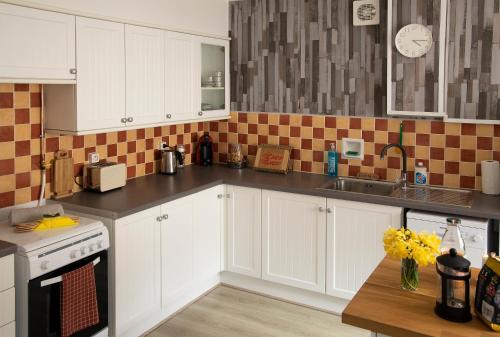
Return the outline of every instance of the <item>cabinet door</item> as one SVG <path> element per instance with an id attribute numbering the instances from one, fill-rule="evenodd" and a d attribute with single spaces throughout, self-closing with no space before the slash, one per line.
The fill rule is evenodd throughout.
<path id="1" fill-rule="evenodd" d="M 194 259 L 195 263 L 196 279 L 202 281 L 217 276 L 221 270 L 221 242 L 222 208 L 223 187 L 221 185 L 195 194 L 193 201 L 195 205 L 194 216 L 194 244 L 195 254 Z"/>
<path id="2" fill-rule="evenodd" d="M 78 70 L 77 85 L 77 122 L 79 131 L 103 129 L 124 126 L 122 119 L 125 117 L 125 60 L 124 37 L 124 25 L 120 23 L 77 17 L 76 22 L 77 46 L 77 66 Z"/>
<path id="3" fill-rule="evenodd" d="M 139 125 L 160 123 L 165 121 L 164 106 L 164 87 L 165 66 L 164 33 L 162 30 L 130 25 L 125 25 L 126 74 L 126 118 L 131 121 L 126 124 Z"/>
<path id="4" fill-rule="evenodd" d="M 400 227 L 402 219 L 402 208 L 362 203 L 349 201 L 328 199 L 328 203 L 327 252 L 327 294 L 333 295 L 347 299 L 351 299 L 376 267 L 385 256 L 383 245 L 383 233 L 389 226 Z"/>
<path id="5" fill-rule="evenodd" d="M 186 34 L 171 32 L 165 32 L 165 114 L 167 121 L 181 121 L 193 119 L 195 117 L 194 108 L 195 85 L 194 78 L 194 37 L 190 35 Z"/>
<path id="6" fill-rule="evenodd" d="M 194 217 L 195 205 L 193 195 L 163 204 L 161 212 L 163 216 L 168 218 L 162 222 L 161 231 L 161 242 L 162 294 L 162 307 L 167 306 L 169 302 L 174 300 L 181 295 L 193 284 L 195 278 L 194 271 L 194 234 L 195 228 Z"/>
<path id="7" fill-rule="evenodd" d="M 258 189 L 233 186 L 226 186 L 227 200 L 226 210 L 227 214 L 227 270 L 233 272 L 259 278 L 261 277 L 261 232 L 262 228 L 261 207 L 262 190 Z"/>
<path id="8" fill-rule="evenodd" d="M 75 16 L 40 10 L 1 3 L 0 8 L 0 44 L 2 51 L 0 55 L 0 78 L 23 79 L 38 79 L 42 84 L 46 80 L 75 80 L 76 76 L 72 70 L 75 66 Z"/>
<path id="9" fill-rule="evenodd" d="M 325 292 L 326 225 L 326 198 L 267 191 L 263 191 L 263 204 L 262 208 L 263 216 L 263 237 L 262 262 L 263 266 L 262 279 L 323 293 Z"/>
<path id="10" fill-rule="evenodd" d="M 229 107 L 230 103 L 229 90 L 230 86 L 229 73 L 229 42 L 225 40 L 221 40 L 212 38 L 197 37 L 195 66 L 196 104 L 195 109 L 198 118 L 213 118 L 229 116 Z"/>
<path id="11" fill-rule="evenodd" d="M 115 304 L 116 318 L 116 335 L 119 335 L 138 324 L 146 317 L 160 308 L 160 222 L 156 220 L 160 213 L 160 207 L 153 208 L 116 221 L 114 229 L 115 283 L 115 292 L 116 300 Z"/>

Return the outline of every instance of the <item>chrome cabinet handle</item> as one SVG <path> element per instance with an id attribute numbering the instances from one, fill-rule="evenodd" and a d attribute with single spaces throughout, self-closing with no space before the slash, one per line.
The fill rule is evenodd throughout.
<path id="1" fill-rule="evenodd" d="M 161 222 L 162 220 L 162 216 L 158 216 L 156 219 L 157 222 Z"/>
<path id="2" fill-rule="evenodd" d="M 332 213 L 332 212 L 331 208 L 328 208 L 326 209 L 327 213 Z"/>
<path id="3" fill-rule="evenodd" d="M 197 115 L 202 116 L 203 114 L 203 112 L 201 111 L 197 113 L 199 114 Z"/>
<path id="4" fill-rule="evenodd" d="M 127 118 L 121 118 L 121 123 L 126 123 L 127 122 Z"/>
<path id="5" fill-rule="evenodd" d="M 167 119 L 171 119 L 172 115 L 171 117 L 171 114 L 167 114 L 166 117 Z"/>
<path id="6" fill-rule="evenodd" d="M 218 199 L 222 199 L 223 197 L 223 195 L 222 194 L 218 194 L 217 197 Z"/>
<path id="7" fill-rule="evenodd" d="M 133 122 L 133 117 L 128 117 L 127 120 L 127 122 Z"/>
<path id="8" fill-rule="evenodd" d="M 320 206 L 319 208 L 319 212 L 323 212 L 324 210 L 324 208 Z"/>
<path id="9" fill-rule="evenodd" d="M 162 217 L 162 220 L 167 220 L 168 218 L 168 214 L 163 214 L 165 215 L 162 215 L 161 219 Z"/>

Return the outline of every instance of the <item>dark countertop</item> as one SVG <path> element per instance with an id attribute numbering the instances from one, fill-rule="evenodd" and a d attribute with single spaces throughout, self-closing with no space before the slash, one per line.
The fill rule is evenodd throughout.
<path id="1" fill-rule="evenodd" d="M 500 220 L 500 197 L 485 195 L 477 191 L 473 192 L 473 202 L 470 208 L 453 206 L 422 201 L 407 200 L 393 197 L 378 196 L 342 191 L 317 189 L 333 179 L 325 175 L 292 172 L 286 175 L 255 171 L 251 169 L 235 170 L 223 166 L 201 167 L 192 165 L 178 171 L 177 175 L 171 176 L 156 174 L 146 176 L 127 181 L 127 185 L 119 189 L 103 193 L 84 191 L 77 193 L 70 197 L 56 200 L 68 209 L 113 219 L 117 219 L 200 191 L 221 184 L 233 185 L 332 198 L 386 205 L 464 216 L 494 219 Z"/>
<path id="2" fill-rule="evenodd" d="M 10 255 L 16 252 L 17 250 L 17 245 L 8 242 L 2 241 L 0 241 L 0 258 Z"/>

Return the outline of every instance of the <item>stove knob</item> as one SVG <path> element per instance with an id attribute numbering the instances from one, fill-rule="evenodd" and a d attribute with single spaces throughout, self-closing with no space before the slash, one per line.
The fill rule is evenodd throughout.
<path id="1" fill-rule="evenodd" d="M 82 256 L 86 254 L 87 254 L 87 251 L 88 253 L 87 247 L 81 247 L 80 252 L 81 250 L 81 254 Z"/>
<path id="2" fill-rule="evenodd" d="M 89 245 L 89 251 L 91 252 L 95 251 L 96 247 L 96 244 L 93 243 Z"/>
<path id="3" fill-rule="evenodd" d="M 41 264 L 41 269 L 44 270 L 48 270 L 50 265 L 49 266 L 49 261 L 43 261 Z"/>
<path id="4" fill-rule="evenodd" d="M 74 259 L 78 257 L 78 252 L 77 250 L 73 250 L 70 254 L 70 258 L 73 259 Z"/>

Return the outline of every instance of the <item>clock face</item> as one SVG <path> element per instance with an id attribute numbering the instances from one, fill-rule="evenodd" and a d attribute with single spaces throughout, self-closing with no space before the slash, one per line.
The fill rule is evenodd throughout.
<path id="1" fill-rule="evenodd" d="M 433 41 L 432 36 L 432 32 L 426 27 L 420 24 L 410 24 L 400 29 L 395 38 L 395 44 L 398 51 L 404 56 L 411 58 L 415 58 L 420 57 L 424 55 L 431 49 Z"/>

